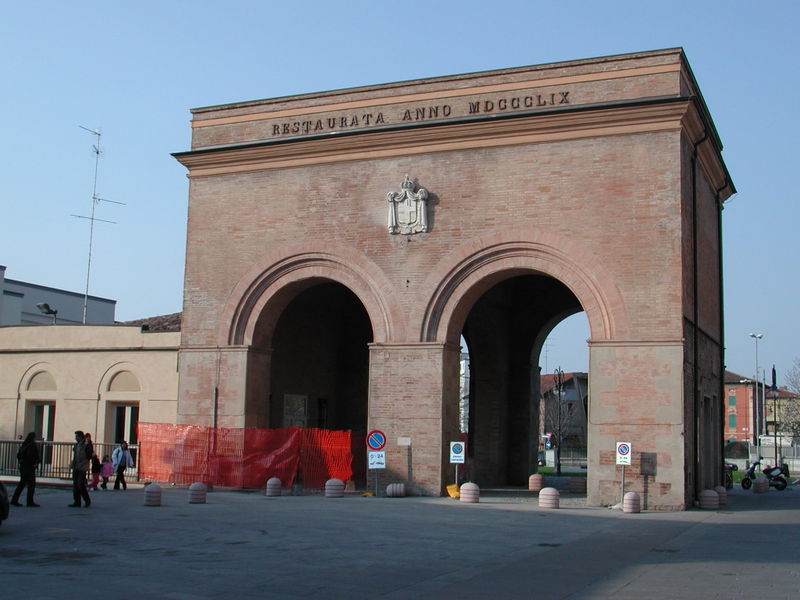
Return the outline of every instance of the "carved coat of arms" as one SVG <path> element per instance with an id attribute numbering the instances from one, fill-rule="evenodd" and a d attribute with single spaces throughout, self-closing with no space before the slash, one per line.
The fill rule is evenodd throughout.
<path id="1" fill-rule="evenodd" d="M 428 192 L 425 188 L 420 187 L 415 191 L 416 184 L 406 175 L 404 181 L 400 184 L 401 192 L 388 192 L 386 196 L 389 204 L 388 231 L 392 234 L 410 234 L 428 232 L 427 206 Z"/>

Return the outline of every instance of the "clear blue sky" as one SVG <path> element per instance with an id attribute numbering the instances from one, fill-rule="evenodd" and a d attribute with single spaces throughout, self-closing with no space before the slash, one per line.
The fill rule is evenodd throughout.
<path id="1" fill-rule="evenodd" d="M 739 191 L 724 209 L 727 368 L 748 376 L 754 372 L 754 344 L 748 332 L 764 333 L 758 349 L 762 366 L 778 365 L 779 380 L 799 354 L 797 304 L 800 294 L 797 260 L 798 196 L 798 76 L 800 5 L 795 2 L 624 1 L 411 1 L 217 2 L 206 1 L 72 2 L 31 0 L 5 4 L 0 28 L 3 134 L 0 145 L 1 203 L 0 263 L 8 266 L 7 277 L 82 292 L 86 275 L 88 222 L 68 216 L 91 211 L 94 138 L 79 125 L 103 131 L 98 195 L 127 205 L 100 204 L 96 217 L 118 222 L 96 225 L 90 293 L 118 300 L 117 318 L 124 320 L 181 310 L 188 183 L 183 169 L 169 154 L 190 148 L 189 109 L 193 107 L 409 79 L 680 46 L 684 47 L 725 146 L 724 157 Z M 586 370 L 585 319 L 581 316 L 551 336 L 547 359 L 548 371 L 559 364 L 566 370 Z"/>

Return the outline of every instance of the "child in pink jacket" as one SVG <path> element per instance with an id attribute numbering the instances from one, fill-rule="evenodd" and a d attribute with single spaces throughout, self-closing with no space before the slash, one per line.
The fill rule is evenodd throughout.
<path id="1" fill-rule="evenodd" d="M 102 489 L 106 490 L 109 478 L 114 472 L 113 464 L 109 456 L 105 455 L 102 462 L 100 474 L 103 481 L 101 485 Z"/>

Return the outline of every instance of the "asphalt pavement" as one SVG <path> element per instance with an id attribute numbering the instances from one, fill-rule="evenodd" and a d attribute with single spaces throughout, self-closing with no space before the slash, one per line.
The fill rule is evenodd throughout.
<path id="1" fill-rule="evenodd" d="M 41 508 L 12 507 L 10 517 L 0 528 L 0 589 L 5 597 L 30 600 L 71 599 L 163 599 L 167 600 L 240 598 L 431 599 L 545 599 L 800 598 L 800 488 L 759 494 L 732 489 L 721 510 L 628 514 L 606 508 L 587 508 L 582 497 L 564 493 L 559 510 L 539 509 L 536 494 L 511 490 L 483 493 L 477 505 L 446 498 L 393 498 L 350 495 L 337 499 L 316 495 L 265 497 L 262 492 L 209 491 L 205 504 L 189 504 L 187 489 L 163 487 L 160 506 L 144 506 L 144 491 L 137 485 L 125 491 L 93 491 L 91 508 L 72 508 L 69 488 L 40 487 L 35 496 Z"/>

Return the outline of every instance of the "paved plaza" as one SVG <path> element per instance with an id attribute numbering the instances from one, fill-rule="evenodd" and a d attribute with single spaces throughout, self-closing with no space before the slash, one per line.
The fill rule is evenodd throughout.
<path id="1" fill-rule="evenodd" d="M 507 598 L 580 599 L 754 598 L 783 599 L 800 597 L 800 489 L 760 494 L 734 489 L 722 510 L 629 514 L 605 508 L 585 508 L 582 499 L 564 494 L 560 510 L 539 509 L 535 495 L 522 492 L 486 493 L 476 505 L 445 498 L 379 498 L 354 495 L 334 500 L 315 495 L 269 498 L 258 492 L 209 491 L 206 504 L 189 504 L 187 489 L 164 488 L 161 507 L 144 507 L 144 490 L 132 486 L 126 491 L 93 491 L 91 508 L 68 508 L 72 496 L 69 488 L 39 487 L 36 498 L 41 508 L 15 508 L 0 529 L 0 589 L 5 597 L 30 600 L 69 599 L 183 599 L 276 598 L 503 599 Z"/>

